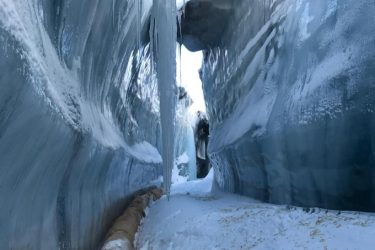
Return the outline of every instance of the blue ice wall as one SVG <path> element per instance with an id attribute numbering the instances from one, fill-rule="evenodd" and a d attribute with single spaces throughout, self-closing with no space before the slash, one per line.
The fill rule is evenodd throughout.
<path id="1" fill-rule="evenodd" d="M 239 1 L 210 1 L 212 6 L 232 17 L 219 26 L 227 28 L 213 45 L 206 50 L 202 74 L 211 129 L 209 150 L 216 173 L 216 179 L 222 188 L 272 203 L 331 208 L 375 211 L 375 118 L 374 114 L 375 96 L 375 28 L 374 23 L 375 3 L 371 0 L 283 0 L 275 1 L 243 0 Z M 186 14 L 194 21 L 200 14 Z M 200 12 L 199 3 L 190 7 Z M 191 26 L 189 32 L 198 34 Z M 215 33 L 217 26 L 212 24 Z"/>
<path id="2" fill-rule="evenodd" d="M 121 213 L 129 196 L 135 191 L 148 186 L 161 175 L 160 133 L 157 86 L 154 75 L 151 71 L 151 60 L 147 44 L 150 1 L 142 1 L 141 11 L 136 11 L 136 1 L 110 0 L 106 1 L 92 0 L 20 0 L 14 1 L 0 0 L 0 209 L 0 249 L 96 249 L 113 219 Z"/>

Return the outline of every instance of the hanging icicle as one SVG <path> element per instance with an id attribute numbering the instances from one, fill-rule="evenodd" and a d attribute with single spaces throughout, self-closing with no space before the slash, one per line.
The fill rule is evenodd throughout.
<path id="1" fill-rule="evenodd" d="M 179 84 L 182 85 L 182 46 L 180 42 L 178 45 L 178 54 L 179 66 L 178 64 L 179 68 Z"/>
<path id="2" fill-rule="evenodd" d="M 183 0 L 183 5 L 182 12 L 185 18 L 185 16 L 186 2 L 186 1 L 187 0 Z"/>
<path id="3" fill-rule="evenodd" d="M 112 26 L 115 30 L 114 26 L 115 28 L 115 1 L 117 0 L 112 0 Z"/>
<path id="4" fill-rule="evenodd" d="M 140 52 L 141 46 L 141 36 L 142 14 L 142 0 L 134 0 L 134 4 L 136 9 L 136 33 L 137 51 Z"/>
<path id="5" fill-rule="evenodd" d="M 151 27 L 150 33 L 153 37 L 150 37 L 152 45 L 152 51 L 154 51 L 154 58 L 157 66 L 156 68 L 157 74 L 159 95 L 160 99 L 160 110 L 161 118 L 163 167 L 164 185 L 165 192 L 169 197 L 171 182 L 171 176 L 174 163 L 174 151 L 175 117 L 177 97 L 176 76 L 176 52 L 177 30 L 176 18 L 177 14 L 176 0 L 154 0 L 153 3 Z"/>
<path id="6" fill-rule="evenodd" d="M 184 15 L 185 2 L 184 0 L 184 4 L 182 12 L 180 11 L 178 11 L 178 31 L 180 41 L 178 44 L 178 50 L 179 56 L 178 54 L 179 62 L 179 83 L 182 84 L 182 49 L 183 36 L 182 33 L 182 15 Z"/>
<path id="7" fill-rule="evenodd" d="M 156 41 L 154 40 L 155 32 L 155 20 L 152 15 L 151 17 L 150 24 L 149 34 L 150 40 L 150 47 L 151 65 L 151 75 L 155 74 L 154 73 L 155 58 L 154 56 L 155 52 L 154 48 L 156 45 Z"/>

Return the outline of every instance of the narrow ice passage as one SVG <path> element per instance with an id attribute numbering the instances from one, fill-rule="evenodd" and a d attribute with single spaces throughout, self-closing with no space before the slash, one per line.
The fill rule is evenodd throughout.
<path id="1" fill-rule="evenodd" d="M 205 93 L 212 105 L 207 108 L 212 117 L 214 127 L 210 145 L 212 164 L 217 172 L 215 181 L 213 169 L 205 179 L 172 185 L 170 200 L 165 197 L 151 205 L 139 231 L 135 243 L 137 249 L 258 249 L 262 250 L 297 249 L 372 249 L 375 244 L 375 216 L 369 213 L 322 209 L 314 206 L 351 209 L 367 202 L 366 198 L 359 202 L 355 192 L 349 189 L 350 194 L 340 193 L 341 179 L 336 176 L 326 181 L 320 171 L 326 167 L 329 174 L 337 173 L 323 161 L 317 160 L 306 153 L 310 148 L 297 148 L 301 141 L 293 141 L 293 126 L 301 126 L 301 133 L 310 134 L 313 129 L 304 127 L 305 121 L 311 122 L 316 114 L 334 116 L 327 106 L 335 106 L 335 94 L 326 102 L 312 95 L 321 93 L 318 84 L 329 81 L 330 75 L 340 75 L 353 62 L 340 54 L 334 46 L 327 46 L 335 58 L 316 58 L 309 46 L 324 47 L 326 41 L 321 42 L 310 39 L 312 29 L 319 38 L 319 25 L 331 26 L 334 19 L 340 17 L 345 9 L 333 10 L 338 7 L 335 0 L 326 5 L 318 0 L 312 12 L 309 1 L 286 1 L 285 5 L 270 1 L 253 2 L 259 14 L 245 8 L 241 10 L 225 1 L 214 3 L 195 1 L 188 8 L 197 8 L 184 28 L 190 32 L 188 37 L 180 38 L 193 50 L 205 50 L 204 64 L 201 74 L 205 81 Z M 224 16 L 243 14 L 238 20 L 259 25 L 248 41 L 237 41 L 238 32 L 246 31 L 246 22 L 237 24 L 244 30 L 236 29 L 237 23 L 232 19 L 233 37 L 228 38 L 230 46 L 218 49 L 212 44 L 202 43 L 209 35 L 221 31 L 217 22 L 209 31 L 196 26 L 198 18 L 207 26 L 208 6 L 222 12 Z M 225 190 L 250 195 L 260 200 L 293 205 L 273 205 L 243 196 L 222 192 L 218 186 Z M 287 72 L 298 76 L 285 76 L 283 62 L 279 58 L 290 52 L 283 60 L 290 60 L 291 69 Z M 291 86 L 291 92 L 283 96 L 290 86 L 280 87 L 280 83 L 291 79 L 297 86 Z M 321 63 L 315 70 L 298 72 L 300 63 L 307 67 Z M 287 29 L 297 34 L 294 42 L 282 36 Z M 298 53 L 304 54 L 304 48 L 311 57 L 306 62 L 299 62 Z M 292 131 L 277 119 L 290 116 Z M 313 99 L 311 108 L 305 108 L 304 97 Z M 343 27 L 334 27 L 334 34 L 340 38 Z M 292 99 L 285 110 L 280 108 L 288 98 Z M 285 43 L 289 43 L 290 49 L 281 50 Z M 343 66 L 332 66 L 339 59 Z M 320 24 L 311 12 L 320 16 Z M 178 16 L 179 22 L 190 18 Z M 345 198 L 335 197 L 335 191 Z M 306 170 L 308 163 L 315 167 Z M 299 206 L 295 204 L 307 204 L 306 208 Z M 290 158 L 290 154 L 302 160 Z M 345 199 L 351 201 L 345 206 Z M 358 166 L 366 166 L 362 161 Z M 330 180 L 337 182 L 331 186 Z M 236 46 L 242 46 L 240 51 Z M 291 115 L 296 110 L 295 117 Z M 233 106 L 227 105 L 231 101 Z M 318 190 L 312 190 L 316 186 Z"/>
<path id="2" fill-rule="evenodd" d="M 134 235 L 150 201 L 166 195 L 151 206 L 138 235 L 137 246 L 141 249 L 305 249 L 371 249 L 375 244 L 375 51 L 375 0 L 189 0 L 166 0 L 0 0 L 0 250 L 74 250 L 99 249 L 114 239 L 133 247 Z M 176 58 L 180 45 L 200 57 L 193 77 L 201 81 L 204 100 L 199 106 L 192 102 L 191 80 L 181 84 L 176 68 Z M 205 114 L 198 112 L 195 126 L 188 118 L 189 109 L 195 105 L 205 108 Z M 207 179 L 194 181 L 207 175 L 209 168 L 214 170 Z"/>

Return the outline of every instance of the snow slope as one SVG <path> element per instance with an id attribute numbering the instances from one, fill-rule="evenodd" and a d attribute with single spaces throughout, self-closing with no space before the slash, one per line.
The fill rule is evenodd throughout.
<path id="1" fill-rule="evenodd" d="M 343 212 L 272 205 L 261 203 L 245 197 L 217 192 L 209 193 L 213 174 L 211 173 L 209 177 L 202 181 L 189 182 L 172 187 L 172 195 L 169 203 L 165 196 L 152 206 L 138 234 L 136 245 L 138 249 L 146 250 L 151 249 L 239 249 L 360 249 L 372 249 L 375 244 L 375 215 L 357 212 Z M 190 195 L 185 194 L 190 191 Z"/>

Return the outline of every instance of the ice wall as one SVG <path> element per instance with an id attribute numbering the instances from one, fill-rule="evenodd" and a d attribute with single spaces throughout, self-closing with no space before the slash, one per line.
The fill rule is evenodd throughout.
<path id="1" fill-rule="evenodd" d="M 158 87 L 155 74 L 152 70 L 152 61 L 149 44 L 149 12 L 153 1 L 123 0 L 61 0 L 57 1 L 43 0 L 0 0 L 0 211 L 0 249 L 95 249 L 113 220 L 121 213 L 131 193 L 149 185 L 162 174 L 161 137 Z"/>
<path id="2" fill-rule="evenodd" d="M 375 211 L 375 138 L 374 134 L 375 76 L 375 28 L 373 24 L 375 9 L 374 0 L 243 0 L 222 2 L 192 0 L 186 8 L 185 32 L 190 32 L 194 46 L 201 45 L 197 42 L 208 36 L 190 25 L 200 18 L 205 18 L 199 1 L 213 8 L 232 11 L 232 17 L 219 25 L 210 22 L 214 34 L 219 26 L 228 28 L 223 30 L 215 43 L 204 43 L 206 50 L 202 74 L 211 129 L 209 149 L 219 185 L 225 189 L 250 196 L 265 201 L 275 203 L 343 209 L 366 210 Z"/>

